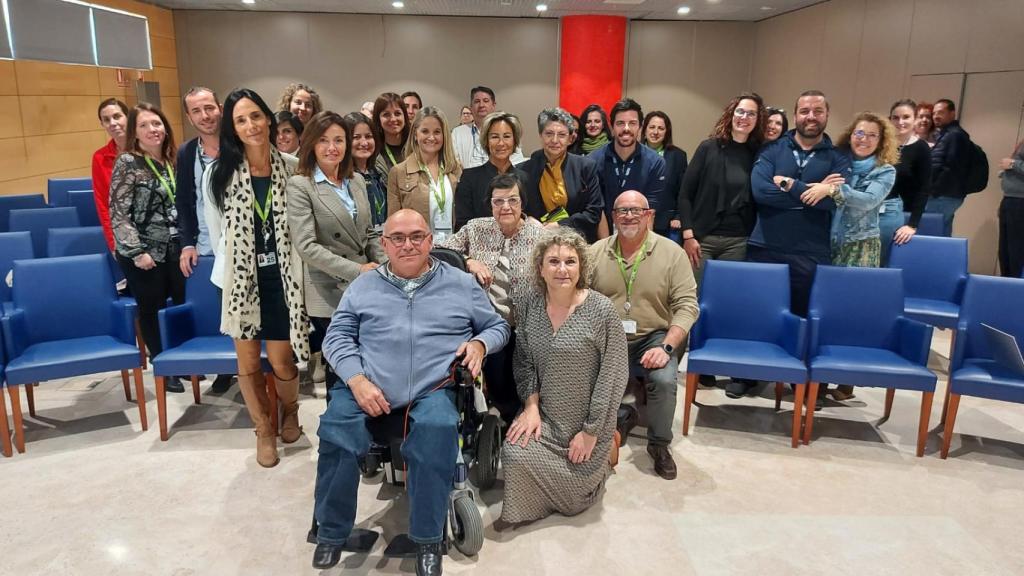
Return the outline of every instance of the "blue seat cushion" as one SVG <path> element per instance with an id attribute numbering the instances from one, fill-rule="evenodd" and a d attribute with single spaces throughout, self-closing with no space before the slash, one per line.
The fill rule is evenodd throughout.
<path id="1" fill-rule="evenodd" d="M 17 385 L 38 382 L 81 375 L 141 367 L 140 355 L 137 347 L 120 341 L 110 336 L 103 335 L 44 342 L 29 346 L 20 355 L 9 362 L 6 369 L 6 376 L 8 384 Z"/>
<path id="2" fill-rule="evenodd" d="M 807 370 L 804 362 L 792 356 L 783 348 L 773 343 L 733 339 L 712 338 L 707 340 L 701 348 L 689 351 L 687 371 L 691 373 L 727 376 L 731 377 L 794 383 L 803 383 L 807 381 Z"/>
<path id="3" fill-rule="evenodd" d="M 934 391 L 937 378 L 928 368 L 909 361 L 893 351 L 882 349 L 852 346 L 825 345 L 819 347 L 818 355 L 812 358 L 809 363 L 811 381 L 860 386 L 890 388 L 924 391 Z"/>
<path id="4" fill-rule="evenodd" d="M 197 337 L 186 341 L 179 346 L 165 350 L 152 360 L 154 376 L 181 376 L 207 374 L 235 374 L 238 369 L 236 352 L 233 341 L 230 337 L 222 335 Z"/>
<path id="5" fill-rule="evenodd" d="M 964 360 L 962 367 L 954 372 L 951 377 L 951 393 L 1011 402 L 1024 403 L 1024 379 L 1004 367 L 993 360 L 985 359 L 969 358 Z"/>
<path id="6" fill-rule="evenodd" d="M 918 298 L 905 298 L 904 312 L 907 317 L 934 326 L 945 328 L 956 328 L 959 315 L 959 305 L 948 301 Z"/>

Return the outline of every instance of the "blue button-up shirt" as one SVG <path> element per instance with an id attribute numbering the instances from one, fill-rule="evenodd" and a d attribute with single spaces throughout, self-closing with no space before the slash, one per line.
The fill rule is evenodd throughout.
<path id="1" fill-rule="evenodd" d="M 208 227 L 205 221 L 204 204 L 205 206 L 205 196 L 202 185 L 204 170 L 216 159 L 204 154 L 201 139 L 198 143 L 194 169 L 194 175 L 196 195 L 196 210 L 198 230 L 198 236 L 196 244 L 196 249 L 199 255 L 209 256 L 213 254 Z"/>
<path id="2" fill-rule="evenodd" d="M 354 221 L 357 215 L 357 207 L 355 201 L 350 192 L 348 179 L 343 179 L 340 187 L 331 182 L 317 165 L 314 172 L 314 181 L 318 184 L 325 183 L 337 193 L 342 203 L 351 216 Z"/>

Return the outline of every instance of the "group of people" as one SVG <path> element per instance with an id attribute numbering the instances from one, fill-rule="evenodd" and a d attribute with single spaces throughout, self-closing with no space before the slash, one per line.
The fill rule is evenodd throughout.
<path id="1" fill-rule="evenodd" d="M 941 100 L 934 110 L 937 143 L 930 149 L 931 126 L 921 135 L 919 106 L 908 99 L 894 103 L 887 118 L 868 112 L 857 115 L 834 143 L 826 134 L 830 104 L 820 91 L 805 91 L 796 102 L 793 131 L 784 110 L 766 107 L 759 96 L 748 92 L 732 99 L 691 158 L 672 142 L 672 121 L 661 111 L 644 114 L 638 102 L 623 98 L 607 112 L 593 104 L 577 118 L 559 107 L 543 110 L 536 119 L 542 147 L 526 158 L 521 151 L 522 124 L 516 115 L 498 110 L 493 89 L 473 87 L 468 120 L 451 130 L 445 114 L 413 93 L 385 93 L 350 115 L 325 110 L 316 91 L 305 84 L 290 84 L 273 111 L 258 93 L 242 87 L 220 101 L 211 88 L 193 87 L 182 100 L 197 137 L 177 148 L 165 114 L 153 105 L 103 100 L 97 114 L 112 140 L 94 156 L 93 180 L 100 219 L 138 305 L 141 334 L 152 357 L 162 351 L 156 313 L 169 300 L 179 303 L 200 256 L 214 256 L 213 282 L 222 290 L 221 330 L 235 339 L 240 390 L 256 430 L 258 464 L 270 468 L 280 460 L 260 354 L 265 345 L 282 406 L 281 440 L 298 440 L 298 362 L 325 360 L 329 402 L 320 420 L 315 516 L 319 528 L 314 567 L 336 565 L 355 521 L 359 459 L 371 445 L 366 420 L 403 412 L 410 500 L 410 536 L 417 545 L 417 574 L 441 574 L 442 538 L 458 448 L 450 369 L 455 361 L 482 377 L 489 403 L 505 422 L 503 522 L 516 524 L 555 514 L 578 514 L 598 499 L 626 431 L 617 428 L 617 415 L 631 368 L 642 373 L 647 399 L 647 450 L 654 473 L 668 480 L 678 475 L 671 450 L 678 363 L 698 314 L 697 289 L 705 263 L 714 259 L 788 263 L 794 313 L 805 315 L 816 265 L 880 266 L 890 243 L 910 242 L 921 214 L 934 199 L 937 180 L 952 194 L 962 173 L 944 165 L 963 129 L 943 114 L 953 103 Z M 1024 212 L 1024 161 L 1019 147 L 1003 166 L 1009 221 Z M 430 255 L 434 248 L 453 250 L 465 258 L 466 275 Z M 731 380 L 725 390 L 731 398 L 747 394 L 756 382 Z M 233 375 L 220 375 L 214 386 L 226 391 Z M 851 398 L 853 389 L 836 389 L 836 398 Z"/>

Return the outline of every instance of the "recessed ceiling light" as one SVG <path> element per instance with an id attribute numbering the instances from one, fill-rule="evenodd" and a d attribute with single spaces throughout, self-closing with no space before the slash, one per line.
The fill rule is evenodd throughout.
<path id="1" fill-rule="evenodd" d="M 706 0 L 708 4 L 717 4 L 721 2 L 721 0 Z"/>
<path id="2" fill-rule="evenodd" d="M 762 11 L 768 11 L 773 10 L 773 6 L 769 6 L 765 5 L 767 6 L 761 6 L 760 9 Z"/>
<path id="3" fill-rule="evenodd" d="M 688 6 L 681 6 L 677 9 L 677 13 L 680 15 L 686 15 L 690 13 L 692 9 Z"/>
<path id="4" fill-rule="evenodd" d="M 544 12 L 548 10 L 548 6 L 545 4 L 540 4 L 536 5 L 536 10 L 539 12 Z"/>
<path id="5" fill-rule="evenodd" d="M 242 3 L 250 5 L 255 4 L 255 0 L 242 0 Z"/>
<path id="6" fill-rule="evenodd" d="M 404 8 L 404 2 L 400 1 L 394 1 L 396 2 L 392 2 L 393 9 L 394 8 L 399 9 Z"/>

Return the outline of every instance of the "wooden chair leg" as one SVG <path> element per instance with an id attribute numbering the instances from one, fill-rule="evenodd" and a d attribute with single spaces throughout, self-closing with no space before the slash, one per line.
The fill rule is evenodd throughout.
<path id="1" fill-rule="evenodd" d="M 11 400 L 14 432 L 14 441 L 15 447 L 20 454 L 25 452 L 23 417 L 20 402 L 20 394 L 17 386 L 8 384 L 7 388 L 10 399 Z"/>
<path id="2" fill-rule="evenodd" d="M 122 370 L 121 375 L 122 383 L 126 399 L 126 401 L 131 401 L 131 390 L 129 382 L 129 375 L 128 370 Z"/>
<path id="3" fill-rule="evenodd" d="M 895 389 L 891 388 L 886 390 L 885 405 L 884 409 L 883 420 L 887 420 L 890 416 L 895 394 Z"/>
<path id="4" fill-rule="evenodd" d="M 803 406 L 805 394 L 807 386 L 806 383 L 799 383 L 795 385 L 794 396 L 793 417 L 792 426 L 792 431 L 791 435 L 793 448 L 798 448 L 800 441 L 800 436 L 802 428 Z"/>
<path id="5" fill-rule="evenodd" d="M 782 398 L 784 391 L 784 384 L 781 382 L 775 382 L 775 410 L 778 411 L 781 409 L 781 404 Z"/>
<path id="6" fill-rule="evenodd" d="M 691 410 L 692 404 L 695 399 L 695 396 L 699 378 L 699 374 L 687 372 L 685 379 L 684 413 L 682 434 L 688 437 Z"/>
<path id="7" fill-rule="evenodd" d="M 272 427 L 275 432 L 275 434 L 279 432 L 279 406 L 276 388 L 276 381 L 272 372 L 265 377 L 269 402 L 269 408 Z"/>
<path id="8" fill-rule="evenodd" d="M 13 451 L 11 440 L 9 423 L 7 414 L 6 399 L 1 388 L 0 391 L 0 446 L 2 446 L 2 452 L 5 457 L 12 457 Z"/>
<path id="9" fill-rule="evenodd" d="M 167 411 L 166 406 L 166 378 L 163 376 L 155 376 L 156 398 L 158 409 L 158 415 L 160 435 L 161 441 L 168 441 L 168 436 Z"/>
<path id="10" fill-rule="evenodd" d="M 199 375 L 192 375 L 191 380 L 192 390 L 195 404 L 201 404 L 200 392 L 199 385 Z"/>
<path id="11" fill-rule="evenodd" d="M 803 444 L 808 446 L 813 428 L 813 418 L 816 406 L 816 402 L 819 386 L 819 382 L 810 382 L 808 387 L 806 401 L 806 418 L 803 433 Z"/>
<path id="12" fill-rule="evenodd" d="M 957 394 L 951 394 L 947 410 L 944 427 L 942 447 L 940 456 L 943 460 L 947 458 L 952 438 L 956 418 L 961 395 Z"/>
<path id="13" fill-rule="evenodd" d="M 36 415 L 35 405 L 34 398 L 34 383 L 30 383 L 25 386 L 25 390 L 26 394 L 29 412 L 30 416 L 35 417 Z"/>
<path id="14" fill-rule="evenodd" d="M 948 407 L 950 395 L 950 383 L 951 375 L 947 373 L 947 384 L 945 392 L 945 396 L 942 410 L 940 414 L 940 420 L 939 425 L 944 424 Z M 950 364 L 952 361 L 953 354 L 956 344 L 957 329 L 952 329 L 949 357 Z"/>
<path id="15" fill-rule="evenodd" d="M 928 428 L 934 396 L 934 391 L 922 393 L 921 411 L 920 415 L 918 436 L 917 443 L 917 457 L 923 457 L 927 439 Z"/>
<path id="16" fill-rule="evenodd" d="M 940 420 L 939 425 L 944 424 L 946 417 L 947 412 L 950 399 L 951 386 L 947 378 L 947 383 L 945 391 L 944 398 L 943 407 L 940 416 Z"/>
<path id="17" fill-rule="evenodd" d="M 142 368 L 136 368 L 132 371 L 135 373 L 135 395 L 138 405 L 138 421 L 142 423 L 142 432 L 150 428 L 150 418 L 145 413 L 145 387 L 142 382 Z"/>
<path id="18" fill-rule="evenodd" d="M 143 370 L 148 368 L 147 364 L 146 347 L 141 335 L 141 330 L 139 322 L 137 318 L 135 320 L 135 326 L 137 343 L 140 353 L 140 358 Z"/>

